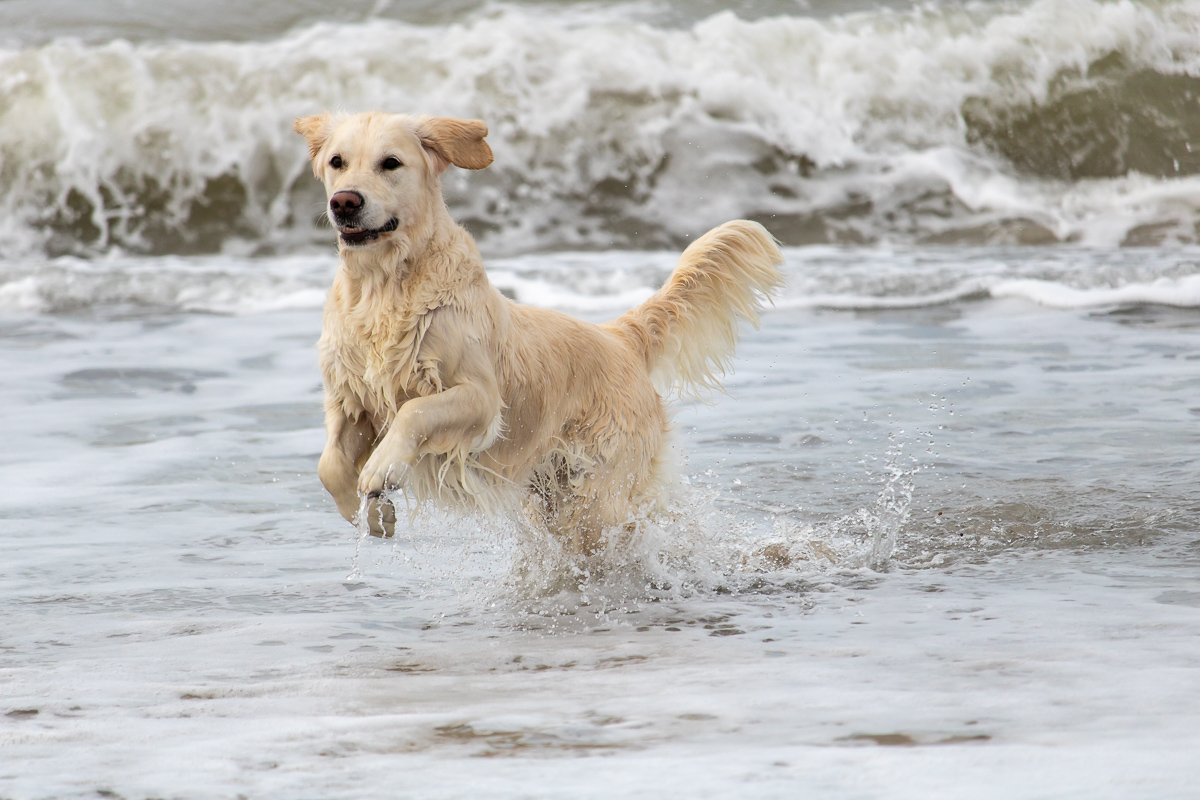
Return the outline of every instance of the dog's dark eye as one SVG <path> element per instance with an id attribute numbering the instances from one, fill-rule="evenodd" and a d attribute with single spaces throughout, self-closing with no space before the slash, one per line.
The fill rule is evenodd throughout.
<path id="1" fill-rule="evenodd" d="M 384 170 L 395 170 L 403 165 L 400 160 L 393 156 L 390 156 L 384 160 L 381 165 Z"/>
<path id="2" fill-rule="evenodd" d="M 335 169 L 341 169 L 343 166 L 343 162 L 342 158 L 338 155 L 334 155 L 329 162 L 331 167 Z"/>

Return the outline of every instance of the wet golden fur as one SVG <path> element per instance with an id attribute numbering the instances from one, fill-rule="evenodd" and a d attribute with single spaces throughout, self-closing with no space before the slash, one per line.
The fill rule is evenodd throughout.
<path id="1" fill-rule="evenodd" d="M 330 196 L 349 189 L 363 197 L 360 223 L 341 229 L 340 264 L 327 301 L 319 353 L 326 394 L 327 442 L 318 471 L 343 516 L 352 521 L 366 508 L 374 532 L 390 530 L 395 512 L 381 493 L 397 488 L 417 502 L 491 511 L 519 503 L 578 553 L 592 552 L 614 526 L 625 524 L 660 496 L 669 419 L 664 397 L 673 391 L 696 393 L 712 387 L 732 356 L 739 318 L 755 323 L 760 301 L 779 286 L 781 255 L 772 237 L 757 223 L 736 220 L 710 231 L 688 247 L 667 284 L 647 302 L 610 323 L 596 326 L 553 311 L 512 303 L 489 284 L 474 240 L 451 219 L 441 195 L 439 176 L 450 164 L 480 170 L 492 162 L 484 125 L 477 121 L 373 113 L 345 116 L 320 115 L 296 120 L 296 130 L 307 138 L 315 172 Z M 346 243 L 360 229 L 382 230 L 368 243 Z M 398 169 L 381 167 L 388 155 L 403 163 Z"/>

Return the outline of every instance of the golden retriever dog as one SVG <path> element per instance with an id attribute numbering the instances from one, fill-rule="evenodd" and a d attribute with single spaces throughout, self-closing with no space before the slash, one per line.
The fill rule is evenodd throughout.
<path id="1" fill-rule="evenodd" d="M 368 112 L 354 115 L 323 114 L 296 119 L 295 130 L 306 138 L 315 175 L 325 183 L 328 216 L 339 235 L 339 265 L 325 308 L 318 355 L 324 383 L 327 439 L 318 474 L 346 520 L 361 523 L 364 514 L 373 534 L 391 535 L 396 518 L 389 494 L 398 490 L 414 501 L 465 511 L 522 507 L 530 521 L 546 526 L 575 554 L 594 554 L 613 532 L 628 528 L 659 502 L 666 472 L 670 393 L 697 394 L 718 386 L 717 377 L 729 367 L 740 319 L 756 325 L 759 306 L 781 283 L 781 254 L 773 237 L 758 223 L 734 220 L 707 233 L 688 246 L 665 287 L 643 304 L 608 324 L 593 325 L 555 311 L 519 305 L 491 286 L 473 238 L 451 218 L 440 191 L 440 175 L 450 166 L 482 170 L 494 160 L 482 121 Z"/>

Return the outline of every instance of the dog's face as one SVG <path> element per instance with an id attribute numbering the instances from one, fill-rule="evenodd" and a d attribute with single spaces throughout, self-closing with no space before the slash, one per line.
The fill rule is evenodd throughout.
<path id="1" fill-rule="evenodd" d="M 441 201 L 439 175 L 451 164 L 471 169 L 482 169 L 492 162 L 492 153 L 486 141 L 487 127 L 480 121 L 374 113 L 334 117 L 328 114 L 296 119 L 295 129 L 307 139 L 315 175 L 324 182 L 329 202 L 326 211 L 344 248 L 365 248 L 412 239 L 420 225 L 432 219 L 432 212 Z"/>

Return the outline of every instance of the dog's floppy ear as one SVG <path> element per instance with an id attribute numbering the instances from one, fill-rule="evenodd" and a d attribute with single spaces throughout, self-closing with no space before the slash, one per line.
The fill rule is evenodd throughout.
<path id="1" fill-rule="evenodd" d="M 416 132 L 426 152 L 431 156 L 436 173 L 440 174 L 451 164 L 466 169 L 477 170 L 485 168 L 493 162 L 493 153 L 485 139 L 489 129 L 482 121 L 439 117 L 422 117 L 417 121 Z"/>
<path id="2" fill-rule="evenodd" d="M 294 123 L 294 130 L 306 138 L 308 145 L 310 159 L 314 159 L 313 168 L 315 176 L 321 177 L 315 161 L 316 156 L 326 143 L 334 130 L 333 117 L 328 112 L 317 115 L 297 118 Z"/>

